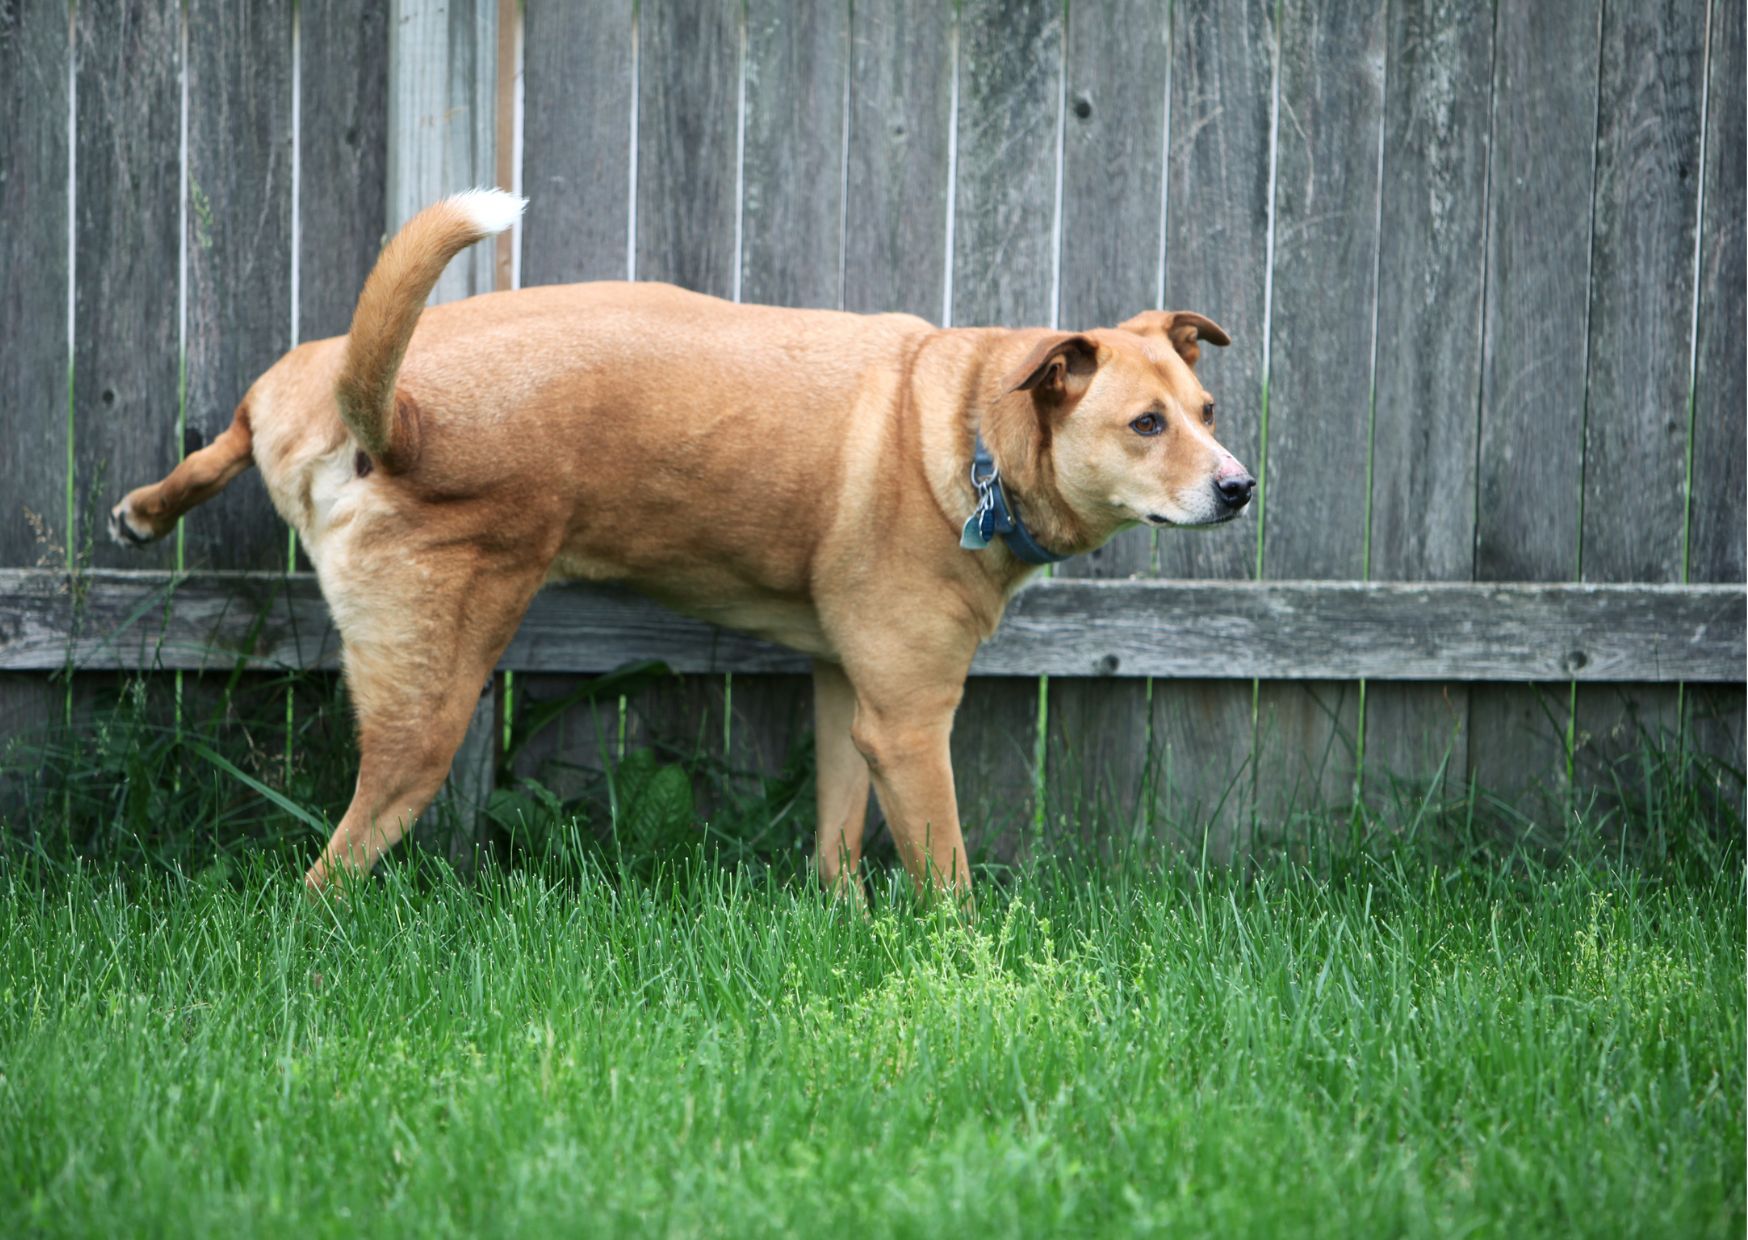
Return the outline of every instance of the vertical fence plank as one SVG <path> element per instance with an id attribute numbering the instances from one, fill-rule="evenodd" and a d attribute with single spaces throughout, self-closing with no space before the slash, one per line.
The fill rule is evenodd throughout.
<path id="1" fill-rule="evenodd" d="M 187 287 L 185 452 L 196 450 L 224 431 L 251 384 L 289 348 L 291 334 L 292 152 L 291 2 L 233 5 L 214 0 L 189 0 Z M 287 534 L 258 477 L 250 474 L 221 494 L 184 526 L 186 564 L 191 568 L 276 569 L 286 566 Z"/>
<path id="2" fill-rule="evenodd" d="M 588 3 L 541 3 L 530 5 L 525 15 L 523 186 L 530 203 L 523 226 L 521 273 L 524 286 L 630 277 L 631 150 L 635 41 L 633 0 L 592 0 Z M 587 778 L 617 753 L 619 726 L 618 696 L 599 702 L 584 701 L 566 710 L 542 732 L 529 739 L 514 763 L 517 775 L 538 780 L 564 798 L 577 796 Z M 514 713 L 524 720 L 537 705 L 562 699 L 581 688 L 585 679 L 555 675 L 517 675 Z"/>
<path id="3" fill-rule="evenodd" d="M 94 566 L 166 569 L 176 564 L 174 538 L 132 552 L 108 544 L 104 528 L 108 509 L 127 489 L 162 478 L 178 461 L 179 362 L 178 345 L 181 18 L 175 0 L 139 0 L 106 10 L 83 4 L 76 10 L 77 102 L 75 221 L 74 422 L 76 527 L 72 534 L 77 554 L 89 545 Z"/>
<path id="4" fill-rule="evenodd" d="M 523 225 L 522 280 L 524 285 L 629 278 L 628 239 L 629 234 L 633 40 L 633 0 L 592 0 L 588 3 L 537 3 L 529 6 L 525 19 L 523 186 L 530 203 Z"/>
<path id="5" fill-rule="evenodd" d="M 1079 4 L 1069 8 L 1061 234 L 1060 324 L 1066 328 L 1112 326 L 1157 303 L 1161 230 L 1165 95 L 1169 53 L 1167 7 L 1150 0 L 1123 0 L 1100 8 Z M 1132 833 L 1143 801 L 1148 756 L 1149 704 L 1147 683 L 1137 681 L 1055 680 L 1048 687 L 1046 782 L 1051 830 L 1057 839 L 1082 837 L 1086 828 Z M 1057 576 L 1119 577 L 1152 573 L 1154 532 L 1144 527 L 1122 533 L 1105 547 L 1057 566 Z M 1136 90 L 1136 83 L 1153 83 L 1152 90 Z"/>
<path id="6" fill-rule="evenodd" d="M 843 296 L 845 309 L 866 313 L 905 312 L 936 321 L 942 312 L 948 203 L 948 149 L 951 130 L 952 10 L 931 0 L 890 0 L 881 4 L 855 4 L 852 19 L 850 107 L 846 180 Z"/>
<path id="7" fill-rule="evenodd" d="M 498 0 L 392 0 L 389 38 L 388 167 L 389 229 L 391 233 L 420 209 L 445 195 L 495 181 L 497 24 Z M 494 288 L 494 249 L 489 244 L 472 247 L 452 261 L 432 293 L 433 305 Z"/>
<path id="8" fill-rule="evenodd" d="M 0 443 L 0 563 L 7 566 L 62 565 L 66 559 L 69 349 L 67 330 L 68 144 L 69 10 L 61 0 L 38 0 L 0 12 L 0 107 L 9 121 L 0 131 L 0 309 Z M 40 676 L 0 676 L 0 758 L 11 738 L 28 734 L 60 718 L 65 689 Z M 0 813 L 10 796 L 0 789 Z"/>
<path id="9" fill-rule="evenodd" d="M 497 170 L 498 0 L 390 0 L 386 194 L 389 234 L 434 200 L 469 187 L 495 184 Z M 437 808 L 424 817 L 420 834 L 429 840 L 433 824 L 446 832 L 450 858 L 463 860 L 471 852 L 477 811 L 489 794 L 497 738 L 495 681 L 487 681 Z M 432 305 L 492 290 L 497 276 L 496 246 L 475 244 L 451 261 L 431 294 Z"/>
<path id="10" fill-rule="evenodd" d="M 1387 60 L 1370 516 L 1370 576 L 1387 580 L 1471 580 L 1474 567 L 1474 467 L 1481 366 L 1481 323 L 1493 42 L 1493 12 L 1454 0 L 1433 0 L 1427 4 L 1390 6 Z M 1367 685 L 1365 721 L 1365 780 L 1375 799 L 1399 779 L 1403 790 L 1427 790 L 1441 767 L 1456 787 L 1467 774 L 1468 687 L 1380 682 Z"/>
<path id="11" fill-rule="evenodd" d="M 798 9 L 780 0 L 748 0 L 741 275 L 742 300 L 764 304 L 837 308 L 843 303 L 843 195 L 850 8 L 848 0 L 827 0 Z M 811 679 L 804 676 L 739 676 L 732 683 L 729 757 L 735 769 L 767 775 L 781 770 L 805 720 L 811 717 Z"/>
<path id="12" fill-rule="evenodd" d="M 1051 0 L 1026 0 L 1006 5 L 993 0 L 968 0 L 960 6 L 956 183 L 954 187 L 951 320 L 954 325 L 1044 326 L 1053 320 L 1052 292 L 1063 27 L 1061 6 Z M 980 842 L 1010 845 L 1033 820 L 1038 684 L 1028 678 L 971 681 L 955 719 L 953 749 L 961 816 L 975 852 Z"/>
<path id="13" fill-rule="evenodd" d="M 1698 317 L 1693 400 L 1692 473 L 1687 560 L 1689 578 L 1694 581 L 1743 581 L 1748 507 L 1748 434 L 1743 426 L 1748 387 L 1744 375 L 1744 340 L 1748 335 L 1744 311 L 1745 205 L 1744 8 L 1737 0 L 1720 0 L 1712 6 L 1699 283 Z M 1689 687 L 1686 729 L 1693 749 L 1742 771 L 1744 767 L 1744 691 L 1741 686 Z M 1740 785 L 1732 792 L 1740 809 Z"/>
<path id="14" fill-rule="evenodd" d="M 1665 4 L 1605 5 L 1600 69 L 1585 438 L 1582 574 L 1591 581 L 1680 581 L 1684 570 L 1694 251 L 1701 179 L 1701 109 L 1704 80 L 1705 12 L 1700 6 L 1671 0 Z M 1617 774 L 1627 779 L 1639 764 L 1620 762 L 1648 739 L 1673 745 L 1679 733 L 1679 691 L 1675 686 L 1580 686 L 1574 759 L 1586 783 L 1606 787 Z"/>
<path id="15" fill-rule="evenodd" d="M 1197 369 L 1216 401 L 1219 439 L 1251 469 L 1259 471 L 1267 395 L 1265 368 L 1269 252 L 1271 128 L 1275 65 L 1274 4 L 1266 0 L 1221 0 L 1213 4 L 1178 4 L 1173 8 L 1170 120 L 1164 295 L 1166 306 L 1205 312 L 1228 330 L 1234 343 L 1226 349 L 1205 349 Z M 1251 809 L 1254 687 L 1249 681 L 1156 681 L 1153 691 L 1151 729 L 1156 808 L 1166 828 L 1215 858 L 1231 856 Z M 1239 522 L 1210 531 L 1165 531 L 1156 543 L 1160 573 L 1170 577 L 1248 578 L 1254 575 L 1258 537 L 1255 512 Z"/>
<path id="16" fill-rule="evenodd" d="M 637 163 L 636 275 L 640 279 L 661 280 L 722 298 L 736 293 L 741 10 L 736 0 L 713 0 L 696 6 L 676 0 L 643 0 L 639 7 L 640 58 Z M 680 677 L 627 701 L 633 723 L 643 735 L 681 753 L 722 756 L 725 733 L 725 683 L 722 677 Z"/>
<path id="17" fill-rule="evenodd" d="M 1713 7 L 1710 37 L 1710 79 L 1702 225 L 1697 348 L 1694 383 L 1691 527 L 1687 558 L 1690 578 L 1695 581 L 1743 581 L 1745 549 L 1748 545 L 1748 436 L 1744 432 L 1744 405 L 1748 401 L 1743 342 L 1748 335 L 1744 309 L 1745 213 L 1744 8 L 1732 0 L 1719 0 Z"/>
<path id="18" fill-rule="evenodd" d="M 1365 574 L 1369 430 L 1378 246 L 1379 159 L 1385 68 L 1384 6 L 1380 0 L 1319 4 L 1288 2 L 1282 8 L 1268 439 L 1262 500 L 1264 576 L 1279 578 L 1359 578 Z M 1347 803 L 1354 792 L 1358 743 L 1358 686 L 1350 683 L 1262 684 L 1257 705 L 1257 816 L 1273 827 L 1295 811 Z"/>
<path id="19" fill-rule="evenodd" d="M 853 3 L 850 50 L 850 88 L 846 162 L 843 296 L 845 309 L 868 313 L 903 312 L 938 321 L 942 311 L 947 273 L 946 244 L 949 203 L 949 143 L 952 131 L 953 9 L 934 0 L 884 0 L 879 4 Z M 980 841 L 974 836 L 969 850 L 977 856 Z"/>
<path id="20" fill-rule="evenodd" d="M 1476 506 L 1476 580 L 1556 581 L 1574 577 L 1577 566 L 1594 144 L 1599 6 L 1594 0 L 1556 5 L 1500 6 L 1497 19 L 1484 328 L 1484 350 Z M 1557 685 L 1483 686 L 1471 691 L 1469 752 L 1472 775 L 1481 786 L 1517 803 L 1531 790 L 1564 787 L 1570 689 Z"/>
<path id="21" fill-rule="evenodd" d="M 387 223 L 388 0 L 353 3 L 346 0 L 301 0 L 301 62 L 298 333 L 301 342 L 345 334 L 362 285 L 385 238 Z"/>

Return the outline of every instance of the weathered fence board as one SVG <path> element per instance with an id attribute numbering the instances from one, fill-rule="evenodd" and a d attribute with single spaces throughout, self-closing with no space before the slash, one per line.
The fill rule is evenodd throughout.
<path id="1" fill-rule="evenodd" d="M 532 5 L 525 14 L 523 185 L 533 205 L 524 222 L 520 278 L 525 286 L 633 276 L 632 242 L 633 125 L 637 116 L 634 95 L 639 48 L 632 0 L 592 0 L 588 3 Z M 561 795 L 575 795 L 577 773 L 597 770 L 619 751 L 620 711 L 617 693 L 601 701 L 581 701 L 561 713 L 546 730 L 526 741 L 516 761 L 516 773 L 537 778 Z M 576 677 L 538 673 L 517 675 L 512 716 L 524 718 L 540 704 L 562 701 L 583 687 Z"/>
<path id="2" fill-rule="evenodd" d="M 742 300 L 775 305 L 838 308 L 843 304 L 843 238 L 850 5 L 838 0 L 797 8 L 783 0 L 751 0 L 746 9 L 745 130 L 742 164 L 740 287 Z M 812 681 L 801 677 L 737 677 L 730 683 L 729 758 L 734 768 L 767 774 L 779 772 L 812 713 Z"/>
<path id="3" fill-rule="evenodd" d="M 1370 466 L 1369 577 L 1386 580 L 1468 580 L 1473 577 L 1476 438 L 1482 351 L 1481 302 L 1485 268 L 1486 193 L 1493 45 L 1493 11 L 1457 0 L 1389 6 L 1386 59 L 1372 452 Z M 1423 788 L 1442 768 L 1453 788 L 1460 787 L 1468 767 L 1468 692 L 1463 686 L 1377 683 L 1366 686 L 1363 778 L 1381 794 L 1395 777 Z"/>
<path id="4" fill-rule="evenodd" d="M 1578 568 L 1594 135 L 1600 14 L 1596 0 L 1554 5 L 1501 5 L 1497 17 L 1484 331 L 1483 375 L 1477 486 L 1476 578 L 1487 580 L 1563 580 L 1575 576 Z M 1512 799 L 1532 789 L 1565 786 L 1570 694 L 1541 688 L 1488 687 L 1471 694 L 1470 755 L 1472 776 Z"/>
<path id="5" fill-rule="evenodd" d="M 1719 0 L 1711 8 L 1705 149 L 1696 328 L 1689 524 L 1685 568 L 1692 581 L 1743 581 L 1748 511 L 1748 434 L 1744 425 L 1748 386 L 1745 382 L 1745 269 L 1748 259 L 1744 244 L 1745 190 L 1744 147 L 1748 141 L 1744 97 L 1744 6 L 1736 0 Z M 1683 733 L 1698 751 L 1744 767 L 1744 722 L 1748 709 L 1743 687 L 1687 687 Z"/>
<path id="6" fill-rule="evenodd" d="M 105 529 L 108 509 L 130 487 L 163 477 L 178 461 L 179 362 L 178 320 L 180 197 L 181 54 L 179 8 L 172 0 L 130 0 L 105 12 L 88 4 L 76 8 L 75 295 L 73 401 L 75 529 L 67 533 L 75 547 L 90 542 L 91 563 L 113 567 L 174 567 L 175 539 L 133 554 L 108 544 Z"/>
<path id="7" fill-rule="evenodd" d="M 1748 514 L 1748 436 L 1743 425 L 1748 389 L 1744 382 L 1745 297 L 1745 188 L 1744 6 L 1736 0 L 1720 0 L 1713 6 L 1710 33 L 1710 80 L 1703 180 L 1704 207 L 1701 236 L 1693 405 L 1692 495 L 1686 565 L 1691 579 L 1702 581 L 1743 581 Z"/>
<path id="8" fill-rule="evenodd" d="M 1043 577 L 1017 593 L 997 634 L 976 657 L 973 676 L 1219 677 L 1240 679 L 1569 680 L 1590 683 L 1743 682 L 1748 596 L 1742 585 L 1449 583 L 1107 581 Z M 246 657 L 252 666 L 335 667 L 339 652 L 313 577 L 303 574 L 121 572 L 100 570 L 71 579 L 58 570 L 0 569 L 0 669 L 8 670 L 198 668 Z M 562 585 L 538 594 L 501 666 L 539 672 L 596 672 L 655 658 L 679 673 L 801 672 L 803 655 L 677 614 L 629 592 L 600 586 Z"/>
<path id="9" fill-rule="evenodd" d="M 521 267 L 523 285 L 630 278 L 631 143 L 633 68 L 636 51 L 632 0 L 591 0 L 587 3 L 533 4 L 525 14 L 523 189 L 534 206 L 525 216 Z"/>
<path id="10" fill-rule="evenodd" d="M 7 121 L 0 134 L 0 310 L 0 436 L 6 447 L 0 458 L 0 494 L 5 496 L 0 522 L 0 564 L 32 565 L 43 559 L 65 563 L 68 436 L 68 112 L 69 20 L 65 4 L 40 1 L 0 11 L 0 98 Z"/>
<path id="11" fill-rule="evenodd" d="M 1383 0 L 1350 0 L 1329 4 L 1308 2 L 1281 5 L 1279 111 L 1276 139 L 1275 231 L 1266 455 L 1258 517 L 1262 525 L 1261 571 L 1264 576 L 1361 578 L 1365 575 L 1368 501 L 1364 463 L 1369 456 L 1372 367 L 1375 326 L 1385 35 Z M 1256 811 L 1260 820 L 1279 821 L 1292 811 L 1351 801 L 1356 786 L 1360 727 L 1358 686 L 1263 685 L 1257 698 Z"/>
<path id="12" fill-rule="evenodd" d="M 1700 184 L 1706 12 L 1701 5 L 1673 0 L 1668 3 L 1605 6 L 1601 47 L 1591 269 L 1581 545 L 1581 575 L 1591 581 L 1680 581 L 1684 568 L 1695 251 Z M 1669 685 L 1636 691 L 1577 689 L 1574 764 L 1602 775 L 1624 754 L 1637 750 L 1642 734 L 1675 737 L 1680 729 L 1680 689 Z M 1632 503 L 1610 502 L 1630 494 Z"/>
<path id="13" fill-rule="evenodd" d="M 949 154 L 953 131 L 952 87 L 956 49 L 952 7 L 927 0 L 890 0 L 881 4 L 852 4 L 844 215 L 843 306 L 861 312 L 908 312 L 936 322 L 942 319 L 948 275 L 948 220 L 952 191 Z M 870 813 L 870 828 L 878 821 L 877 813 Z"/>
<path id="14" fill-rule="evenodd" d="M 388 213 L 391 232 L 430 202 L 460 189 L 493 183 L 495 174 L 497 28 L 498 0 L 391 0 L 388 71 Z M 433 305 L 494 288 L 494 249 L 478 245 L 453 260 L 433 291 Z"/>
<path id="15" fill-rule="evenodd" d="M 1275 5 L 1257 0 L 1221 0 L 1211 5 L 1180 5 L 1173 8 L 1170 121 L 1164 288 L 1166 306 L 1206 312 L 1230 332 L 1232 346 L 1205 350 L 1198 370 L 1217 403 L 1219 439 L 1254 472 L 1262 468 L 1262 438 L 1267 406 L 1268 240 L 1273 208 L 1271 174 Z M 1229 856 L 1249 820 L 1253 795 L 1254 685 L 1221 681 L 1181 681 L 1153 686 L 1150 761 L 1159 788 L 1154 805 L 1172 827 L 1201 837 L 1206 827 L 1212 856 Z M 1248 578 L 1256 573 L 1257 531 L 1255 515 L 1214 531 L 1170 531 L 1155 544 L 1161 572 L 1165 576 Z"/>
<path id="16" fill-rule="evenodd" d="M 69 540 L 67 524 L 69 357 L 68 320 L 68 129 L 70 42 L 69 11 L 59 0 L 38 0 L 0 11 L 0 108 L 9 120 L 0 133 L 0 290 L 0 426 L 0 565 L 65 565 Z M 35 729 L 61 716 L 67 692 L 39 676 L 0 676 L 0 748 L 7 737 Z"/>
<path id="17" fill-rule="evenodd" d="M 290 347 L 292 327 L 292 9 L 290 0 L 236 6 L 220 0 L 189 0 L 188 20 L 198 35 L 188 41 L 188 145 L 186 387 L 183 452 L 199 449 L 228 427 L 249 386 Z M 183 530 L 188 566 L 245 569 L 285 565 L 288 537 L 262 486 L 230 487 Z M 130 487 L 156 478 L 125 479 Z"/>
<path id="18" fill-rule="evenodd" d="M 374 263 L 387 231 L 387 75 L 389 0 L 300 0 L 301 45 L 300 84 L 297 336 L 301 342 L 345 334 L 365 278 Z"/>
<path id="19" fill-rule="evenodd" d="M 1062 6 L 1050 0 L 967 0 L 959 9 L 956 138 L 950 321 L 955 325 L 1047 325 L 1055 320 L 1057 171 L 1064 38 Z M 955 767 L 969 776 L 959 781 L 960 809 L 972 848 L 993 835 L 1014 841 L 1035 814 L 1038 687 L 1032 683 L 971 685 L 955 718 L 953 744 Z"/>
<path id="20" fill-rule="evenodd" d="M 940 321 L 946 275 L 946 230 L 950 191 L 948 153 L 953 124 L 951 93 L 954 51 L 951 7 L 928 0 L 891 0 L 887 3 L 853 5 L 844 245 L 844 308 L 861 312 L 905 312 Z"/>
<path id="21" fill-rule="evenodd" d="M 639 6 L 639 61 L 636 278 L 665 281 L 720 297 L 733 297 L 738 291 L 739 192 L 743 14 L 736 0 L 689 4 L 674 0 L 644 0 Z M 726 684 L 719 676 L 667 683 L 628 698 L 628 728 L 681 752 L 702 752 L 722 757 L 733 725 L 726 720 Z"/>
<path id="22" fill-rule="evenodd" d="M 1166 98 L 1169 58 L 1167 6 L 1141 0 L 1100 7 L 1069 7 L 1062 191 L 1060 321 L 1064 328 L 1109 327 L 1159 303 Z M 1054 839 L 1066 839 L 1078 827 L 1131 831 L 1143 806 L 1148 759 L 1149 701 L 1145 682 L 1118 686 L 1061 679 L 1049 683 L 1044 778 Z M 1055 566 L 1056 576 L 1120 577 L 1152 573 L 1154 530 L 1144 526 L 1120 535 L 1104 548 Z"/>

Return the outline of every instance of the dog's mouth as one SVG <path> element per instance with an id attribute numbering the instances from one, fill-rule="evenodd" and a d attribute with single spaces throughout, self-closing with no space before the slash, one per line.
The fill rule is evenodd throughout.
<path id="1" fill-rule="evenodd" d="M 1241 509 L 1232 509 L 1201 521 L 1185 523 L 1175 521 L 1160 514 L 1150 513 L 1145 516 L 1146 523 L 1158 527 L 1170 527 L 1193 528 L 1227 523 L 1239 515 Z"/>

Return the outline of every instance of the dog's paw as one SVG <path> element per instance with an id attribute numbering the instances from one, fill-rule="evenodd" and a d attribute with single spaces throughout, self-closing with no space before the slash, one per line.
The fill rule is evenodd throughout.
<path id="1" fill-rule="evenodd" d="M 142 547 L 154 540 L 155 535 L 148 531 L 143 533 L 136 529 L 133 523 L 126 500 L 112 508 L 109 518 L 108 529 L 111 538 L 116 544 L 131 549 Z"/>

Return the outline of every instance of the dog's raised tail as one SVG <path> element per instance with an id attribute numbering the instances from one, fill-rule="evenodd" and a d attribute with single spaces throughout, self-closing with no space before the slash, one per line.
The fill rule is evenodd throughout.
<path id="1" fill-rule="evenodd" d="M 335 389 L 341 416 L 360 446 L 378 467 L 391 474 L 410 468 L 418 453 L 418 427 L 398 410 L 394 394 L 397 373 L 428 296 L 451 258 L 469 245 L 510 228 L 523 211 L 525 200 L 501 189 L 481 188 L 458 193 L 424 209 L 407 222 L 385 247 L 363 287 L 349 332 L 343 368 Z"/>

